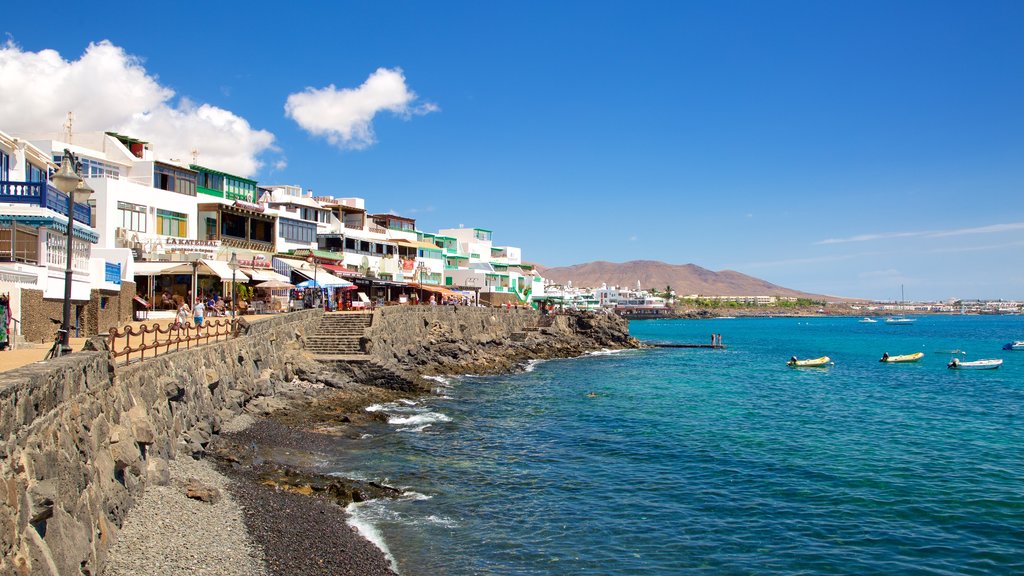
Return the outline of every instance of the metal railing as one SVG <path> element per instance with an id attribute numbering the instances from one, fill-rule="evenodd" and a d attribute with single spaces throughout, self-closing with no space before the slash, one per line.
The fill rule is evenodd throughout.
<path id="1" fill-rule="evenodd" d="M 179 324 L 175 322 L 163 327 L 155 321 L 150 327 L 145 324 L 136 327 L 128 326 L 121 330 L 113 327 L 108 336 L 108 348 L 112 362 L 116 365 L 121 365 L 184 349 L 189 349 L 200 345 L 232 338 L 237 335 L 237 319 L 226 318 L 205 321 L 199 330 L 193 323 Z"/>
<path id="2" fill-rule="evenodd" d="M 69 197 L 46 182 L 30 182 L 0 181 L 0 202 L 16 203 L 34 205 L 48 208 L 66 216 L 68 215 Z M 73 213 L 74 220 L 82 223 L 91 226 L 91 212 L 89 206 L 81 204 L 76 204 Z"/>

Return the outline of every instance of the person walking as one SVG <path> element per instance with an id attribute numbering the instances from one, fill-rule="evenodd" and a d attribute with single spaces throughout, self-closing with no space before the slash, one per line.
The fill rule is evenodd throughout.
<path id="1" fill-rule="evenodd" d="M 191 310 L 186 301 L 182 300 L 180 305 L 177 309 L 175 327 L 180 330 L 186 326 L 188 318 L 191 316 Z"/>
<path id="2" fill-rule="evenodd" d="M 197 298 L 195 306 L 193 310 L 193 315 L 197 331 L 196 335 L 200 336 L 206 311 L 205 306 L 201 298 Z"/>

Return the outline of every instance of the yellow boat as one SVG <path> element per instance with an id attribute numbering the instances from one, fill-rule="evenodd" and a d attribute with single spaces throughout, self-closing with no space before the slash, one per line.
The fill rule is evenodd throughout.
<path id="1" fill-rule="evenodd" d="M 830 365 L 831 361 L 829 357 L 825 356 L 813 359 L 799 360 L 794 355 L 787 363 L 788 366 L 793 367 L 826 367 Z"/>
<path id="2" fill-rule="evenodd" d="M 916 362 L 925 356 L 923 352 L 919 352 L 910 354 L 893 356 L 888 355 L 888 353 L 884 353 L 879 362 L 890 363 L 903 363 Z"/>

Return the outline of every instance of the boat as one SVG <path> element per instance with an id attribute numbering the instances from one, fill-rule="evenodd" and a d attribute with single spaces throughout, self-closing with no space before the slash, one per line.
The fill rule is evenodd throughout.
<path id="1" fill-rule="evenodd" d="M 886 324 L 902 325 L 906 325 L 914 323 L 916 319 L 899 316 L 895 316 L 886 319 Z"/>
<path id="2" fill-rule="evenodd" d="M 916 319 L 906 317 L 901 314 L 899 315 L 890 317 L 886 319 L 886 324 L 899 325 L 908 325 L 914 323 Z M 905 303 L 904 288 L 901 283 L 901 293 L 900 310 L 905 309 Z"/>
<path id="3" fill-rule="evenodd" d="M 858 322 L 861 323 L 877 323 L 877 320 L 873 319 L 869 317 L 864 317 L 863 319 Z"/>
<path id="4" fill-rule="evenodd" d="M 1004 360 L 1000 359 L 987 359 L 972 361 L 961 361 L 957 358 L 953 358 L 946 367 L 953 369 L 973 369 L 978 370 L 999 368 Z"/>
<path id="5" fill-rule="evenodd" d="M 824 356 L 814 359 L 798 360 L 794 355 L 787 363 L 788 366 L 793 367 L 826 367 L 832 364 L 830 359 L 828 356 Z"/>
<path id="6" fill-rule="evenodd" d="M 1015 341 L 1006 344 L 1003 347 L 1004 350 L 1024 350 L 1024 341 Z"/>
<path id="7" fill-rule="evenodd" d="M 883 354 L 879 362 L 888 363 L 905 363 L 916 362 L 925 356 L 923 352 L 918 352 L 916 353 L 891 356 L 887 353 Z"/>

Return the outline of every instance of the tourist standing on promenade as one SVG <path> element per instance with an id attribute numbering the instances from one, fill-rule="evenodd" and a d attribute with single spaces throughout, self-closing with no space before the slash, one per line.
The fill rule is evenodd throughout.
<path id="1" fill-rule="evenodd" d="M 179 329 L 183 328 L 187 322 L 188 319 L 191 314 L 191 310 L 188 305 L 186 301 L 182 300 L 180 305 L 178 308 L 176 316 L 176 327 Z"/>
<path id="2" fill-rule="evenodd" d="M 197 335 L 199 335 L 202 327 L 205 314 L 205 305 L 201 298 L 197 298 L 195 306 L 193 310 L 193 314 L 197 331 Z"/>

